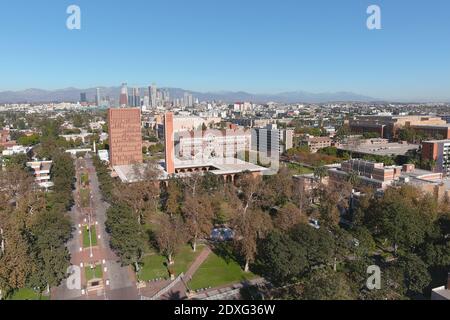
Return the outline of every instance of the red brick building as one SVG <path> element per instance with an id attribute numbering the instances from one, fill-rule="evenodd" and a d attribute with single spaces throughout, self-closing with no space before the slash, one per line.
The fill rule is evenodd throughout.
<path id="1" fill-rule="evenodd" d="M 14 141 L 10 140 L 10 130 L 0 129 L 0 147 L 8 148 L 16 145 L 16 141 Z"/>
<path id="2" fill-rule="evenodd" d="M 175 166 L 174 162 L 175 158 L 174 147 L 174 117 L 173 113 L 169 112 L 165 114 L 164 120 L 165 140 L 165 160 L 166 172 L 170 175 L 175 173 Z"/>
<path id="3" fill-rule="evenodd" d="M 143 162 L 142 148 L 141 119 L 141 112 L 139 108 L 126 108 L 114 109 L 112 108 L 108 110 L 109 139 L 110 153 L 110 164 L 113 166 L 129 165 Z"/>

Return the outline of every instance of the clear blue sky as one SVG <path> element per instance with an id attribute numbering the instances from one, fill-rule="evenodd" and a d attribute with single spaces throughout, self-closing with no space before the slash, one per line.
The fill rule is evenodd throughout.
<path id="1" fill-rule="evenodd" d="M 350 91 L 378 98 L 397 99 L 450 99 L 450 0 L 417 1 L 413 0 L 270 0 L 131 0 L 123 1 L 101 0 L 2 0 L 0 6 L 0 90 L 15 90 L 33 87 L 46 89 L 119 85 L 122 81 L 134 85 L 147 85 L 154 82 L 160 85 L 203 91 L 240 90 L 258 93 L 272 93 L 295 90 L 318 92 Z M 382 31 L 369 31 L 366 27 L 366 10 L 369 4 L 379 4 L 382 10 Z M 70 32 L 66 27 L 66 7 L 71 4 L 80 5 L 82 13 L 82 30 Z"/>

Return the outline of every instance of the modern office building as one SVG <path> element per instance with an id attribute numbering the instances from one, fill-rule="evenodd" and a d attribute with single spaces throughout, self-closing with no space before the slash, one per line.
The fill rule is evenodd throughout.
<path id="1" fill-rule="evenodd" d="M 85 92 L 81 92 L 83 93 L 80 93 L 80 103 L 87 103 L 87 94 Z"/>
<path id="2" fill-rule="evenodd" d="M 120 97 L 119 99 L 119 103 L 120 107 L 127 107 L 128 105 L 128 91 L 127 84 L 125 83 L 123 83 L 121 89 Z"/>
<path id="3" fill-rule="evenodd" d="M 150 107 L 154 109 L 156 109 L 158 105 L 157 106 L 158 101 L 158 97 L 157 96 L 158 92 L 157 88 L 155 84 L 154 84 L 149 87 L 149 93 Z"/>
<path id="4" fill-rule="evenodd" d="M 184 93 L 183 106 L 186 107 L 193 107 L 194 103 L 193 102 L 193 95 L 187 92 Z"/>
<path id="5" fill-rule="evenodd" d="M 137 88 L 133 88 L 132 91 L 131 101 L 129 102 L 129 106 L 132 107 L 141 107 L 141 100 L 139 90 L 139 88 L 135 87 Z"/>
<path id="6" fill-rule="evenodd" d="M 112 166 L 125 165 L 130 165 L 143 162 L 142 147 L 141 120 L 141 110 L 138 108 L 122 108 L 118 109 L 108 109 L 108 116 L 110 156 L 110 163 Z"/>
<path id="7" fill-rule="evenodd" d="M 101 103 L 101 99 L 100 88 L 98 88 L 96 89 L 96 93 L 95 102 L 96 106 L 99 106 Z"/>
<path id="8" fill-rule="evenodd" d="M 278 129 L 276 124 L 270 124 L 263 128 L 252 128 L 252 137 L 251 146 L 253 151 L 257 151 L 259 155 L 263 158 L 279 157 L 283 153 L 293 147 L 293 140 L 294 130 L 288 129 Z"/>
<path id="9" fill-rule="evenodd" d="M 422 161 L 429 161 L 433 166 L 435 171 L 448 175 L 450 172 L 450 140 L 434 140 L 430 141 L 424 141 L 422 144 Z"/>

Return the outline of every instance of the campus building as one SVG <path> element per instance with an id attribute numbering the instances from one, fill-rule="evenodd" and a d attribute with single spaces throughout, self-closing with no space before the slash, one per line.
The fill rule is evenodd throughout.
<path id="1" fill-rule="evenodd" d="M 12 147 L 16 145 L 16 141 L 12 141 L 10 136 L 10 132 L 9 129 L 4 129 L 0 130 L 0 147 L 9 148 L 7 147 Z"/>
<path id="2" fill-rule="evenodd" d="M 108 110 L 108 115 L 110 158 L 110 163 L 112 166 L 125 165 L 130 165 L 143 162 L 142 147 L 141 118 L 141 112 L 139 108 L 123 108 L 117 109 L 112 108 Z"/>
<path id="3" fill-rule="evenodd" d="M 52 161 L 33 161 L 31 162 L 27 162 L 27 167 L 31 168 L 33 172 L 34 178 L 39 187 L 46 189 L 51 188 L 54 184 L 50 181 L 51 179 L 50 172 L 52 165 Z"/>
<path id="4" fill-rule="evenodd" d="M 415 125 L 411 126 L 411 130 L 412 129 L 417 133 L 419 133 L 427 137 L 437 139 L 439 140 L 444 139 L 450 139 L 450 124 L 442 124 L 440 125 Z"/>
<path id="5" fill-rule="evenodd" d="M 251 131 L 237 128 L 235 129 L 211 130 L 202 131 L 202 130 L 180 132 L 176 134 L 175 145 L 177 156 L 183 159 L 189 159 L 214 157 L 223 158 L 236 158 L 240 155 L 242 156 L 251 149 Z"/>
<path id="6" fill-rule="evenodd" d="M 349 125 L 351 132 L 360 134 L 369 133 L 377 133 L 380 137 L 388 139 L 394 139 L 398 137 L 398 133 L 401 128 L 410 127 L 416 130 L 427 130 L 426 126 L 434 126 L 434 129 L 430 128 L 431 131 L 436 130 L 440 131 L 446 129 L 442 127 L 446 125 L 446 121 L 437 116 L 359 116 L 349 120 Z"/>
<path id="7" fill-rule="evenodd" d="M 252 128 L 252 139 L 251 144 L 252 150 L 259 153 L 260 157 L 264 158 L 265 157 L 270 158 L 277 157 L 286 151 L 293 147 L 293 140 L 294 130 L 288 129 L 278 129 L 276 124 L 270 124 L 263 128 Z M 276 154 L 272 153 L 276 152 Z"/>
<path id="8" fill-rule="evenodd" d="M 377 163 L 370 161 L 356 159 L 352 159 L 342 163 L 340 167 L 332 168 L 328 170 L 329 180 L 330 184 L 337 184 L 347 180 L 350 174 L 358 174 L 360 186 L 366 186 L 376 189 L 384 190 L 391 186 L 400 186 L 406 184 L 412 185 L 418 188 L 424 192 L 430 193 L 440 200 L 449 194 L 450 186 L 450 181 L 444 180 L 442 174 L 426 170 L 418 169 L 412 164 L 406 164 L 402 166 L 386 166 L 382 163 Z"/>
<path id="9" fill-rule="evenodd" d="M 433 140 L 431 141 L 426 141 L 422 143 L 422 161 L 429 161 L 433 166 L 435 171 L 443 173 L 447 175 L 450 173 L 450 140 Z"/>
<path id="10" fill-rule="evenodd" d="M 411 152 L 416 151 L 420 149 L 420 144 L 411 144 L 403 141 L 397 142 L 391 142 L 387 139 L 379 138 L 374 138 L 372 139 L 355 139 L 357 140 L 348 139 L 342 143 L 336 143 L 337 149 L 351 153 L 353 156 L 362 157 L 367 155 L 382 156 L 404 156 Z"/>
<path id="11" fill-rule="evenodd" d="M 232 146 L 236 149 L 240 144 L 240 140 L 236 136 L 228 140 L 221 137 L 216 140 L 210 140 L 205 136 L 201 136 L 197 142 L 188 132 L 181 141 L 187 157 L 180 157 L 180 148 L 175 148 L 175 144 L 180 145 L 179 137 L 183 135 L 178 131 L 176 135 L 174 129 L 178 126 L 175 122 L 177 120 L 171 112 L 167 112 L 164 117 L 165 153 L 165 160 L 158 163 L 159 179 L 165 181 L 172 177 L 181 178 L 185 178 L 195 174 L 204 174 L 208 172 L 217 176 L 221 176 L 225 181 L 234 182 L 240 173 L 249 172 L 256 176 L 269 170 L 260 166 L 234 157 L 234 151 L 217 152 L 218 154 L 211 153 L 205 156 L 205 148 L 218 148 L 224 146 Z M 132 183 L 140 180 L 139 170 L 144 171 L 145 165 L 135 168 L 129 165 L 118 165 L 114 166 L 114 170 L 122 181 L 126 183 Z M 197 156 L 192 156 L 192 148 L 198 152 Z"/>
<path id="12" fill-rule="evenodd" d="M 329 137 L 319 137 L 307 136 L 301 140 L 301 144 L 306 145 L 308 146 L 311 153 L 316 153 L 321 149 L 332 146 L 332 139 Z"/>
<path id="13" fill-rule="evenodd" d="M 436 288 L 432 289 L 431 296 L 431 300 L 445 301 L 449 301 L 450 299 L 450 273 L 449 273 L 447 278 L 447 282 L 446 285 Z"/>

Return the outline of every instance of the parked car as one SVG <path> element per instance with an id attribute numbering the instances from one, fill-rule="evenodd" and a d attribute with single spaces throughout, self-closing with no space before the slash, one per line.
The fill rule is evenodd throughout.
<path id="1" fill-rule="evenodd" d="M 318 220 L 316 219 L 309 219 L 309 225 L 316 229 L 320 229 L 320 224 Z"/>
<path id="2" fill-rule="evenodd" d="M 229 241 L 233 239 L 234 237 L 234 231 L 229 228 L 224 227 L 222 228 L 214 228 L 211 233 L 210 238 L 213 241 L 218 241 L 220 242 L 225 241 Z"/>

